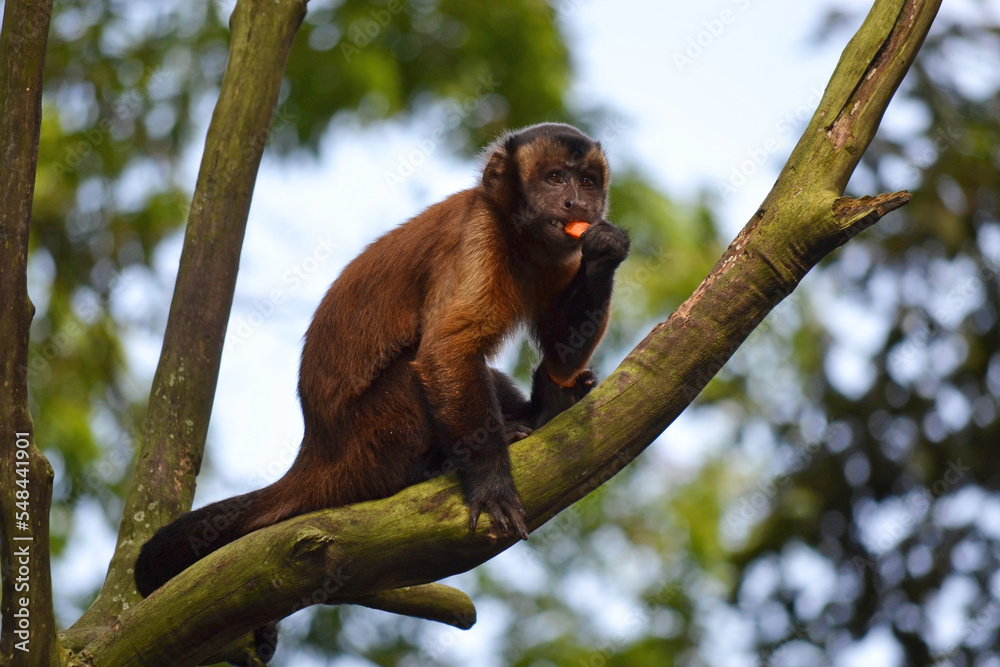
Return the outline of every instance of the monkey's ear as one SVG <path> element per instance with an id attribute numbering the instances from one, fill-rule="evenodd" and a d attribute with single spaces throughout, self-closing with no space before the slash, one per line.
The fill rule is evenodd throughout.
<path id="1" fill-rule="evenodd" d="M 509 214 L 513 210 L 514 202 L 520 189 L 517 182 L 518 176 L 517 160 L 515 156 L 516 148 L 511 145 L 510 139 L 495 143 L 483 168 L 483 190 L 488 198 L 503 211 Z"/>
<path id="2" fill-rule="evenodd" d="M 487 195 L 496 203 L 502 206 L 510 203 L 513 195 L 512 188 L 512 179 L 516 176 L 507 149 L 502 145 L 496 145 L 490 153 L 482 174 L 482 186 Z"/>

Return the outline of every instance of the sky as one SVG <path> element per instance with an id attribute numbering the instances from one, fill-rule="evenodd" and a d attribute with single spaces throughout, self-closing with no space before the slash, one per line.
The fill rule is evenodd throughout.
<path id="1" fill-rule="evenodd" d="M 830 35 L 819 32 L 827 2 L 729 0 L 694 3 L 664 3 L 649 1 L 567 0 L 558 12 L 576 70 L 570 100 L 576 110 L 606 109 L 610 122 L 595 133 L 609 152 L 613 170 L 636 169 L 672 198 L 691 201 L 704 190 L 718 197 L 717 212 L 729 240 L 755 212 L 812 113 L 844 47 L 871 3 L 845 0 L 840 8 L 857 11 L 857 21 Z M 476 182 L 475 163 L 454 157 L 428 140 L 437 129 L 431 117 L 364 129 L 340 122 L 324 139 L 319 158 L 294 164 L 265 157 L 256 184 L 210 429 L 205 468 L 213 472 L 200 478 L 195 506 L 263 486 L 281 476 L 294 457 L 303 428 L 295 391 L 302 338 L 314 309 L 339 271 L 369 242 L 432 203 Z M 70 553 L 86 553 L 89 557 L 59 564 L 54 573 L 57 590 L 84 590 L 102 580 L 117 528 L 102 521 L 96 509 L 79 513 Z M 177 234 L 156 251 L 154 279 L 135 274 L 113 297 L 112 307 L 127 312 L 166 313 L 183 239 Z M 682 416 L 658 443 L 659 454 L 678 465 L 696 465 L 708 452 L 727 443 L 726 427 L 707 433 L 695 416 Z M 482 660 L 504 614 L 480 608 L 480 624 L 468 633 L 436 628 L 443 656 Z M 160 339 L 136 326 L 125 335 L 129 359 L 147 391 L 159 355 Z M 842 664 L 892 666 L 894 662 L 891 640 L 871 635 Z M 421 162 L 401 184 L 389 183 L 385 176 L 416 151 L 422 152 Z M 200 156 L 200 144 L 186 155 L 186 185 L 193 190 Z M 904 107 L 893 105 L 884 123 L 904 127 L 914 120 Z M 529 572 L 526 556 L 514 547 L 497 560 Z M 718 664 L 735 664 L 735 656 L 720 655 Z M 962 11 L 963 1 L 953 0 L 950 11 Z"/>

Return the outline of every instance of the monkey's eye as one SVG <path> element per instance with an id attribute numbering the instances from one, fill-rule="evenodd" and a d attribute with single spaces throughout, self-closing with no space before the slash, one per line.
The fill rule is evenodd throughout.
<path id="1" fill-rule="evenodd" d="M 553 171 L 548 173 L 546 178 L 550 183 L 554 184 L 558 184 L 562 182 L 562 178 L 561 174 L 557 171 Z"/>
<path id="2" fill-rule="evenodd" d="M 580 180 L 581 186 L 587 189 L 591 189 L 591 188 L 595 187 L 595 183 L 593 179 L 588 176 L 582 176 Z"/>

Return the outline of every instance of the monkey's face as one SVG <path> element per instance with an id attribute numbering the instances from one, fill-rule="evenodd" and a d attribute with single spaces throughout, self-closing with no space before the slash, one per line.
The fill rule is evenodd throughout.
<path id="1" fill-rule="evenodd" d="M 542 123 L 504 136 L 488 148 L 482 179 L 483 192 L 504 215 L 503 225 L 511 232 L 519 247 L 543 262 L 561 262 L 581 247 L 579 238 L 565 232 L 566 223 L 577 221 L 593 224 L 604 218 L 607 202 L 607 193 L 610 176 L 607 161 L 600 144 L 573 127 L 559 123 Z"/>
<path id="2" fill-rule="evenodd" d="M 592 224 L 602 220 L 606 209 L 607 181 L 606 161 L 598 145 L 591 143 L 588 150 L 581 154 L 563 146 L 549 147 L 542 159 L 529 160 L 527 164 L 521 163 L 520 184 L 523 194 L 523 207 L 515 217 L 515 223 L 523 234 L 528 234 L 550 251 L 560 255 L 579 247 L 579 238 L 566 233 L 565 226 L 568 222 L 581 221 Z"/>

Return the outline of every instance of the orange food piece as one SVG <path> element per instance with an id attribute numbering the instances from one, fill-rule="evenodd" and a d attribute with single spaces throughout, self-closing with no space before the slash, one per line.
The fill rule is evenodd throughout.
<path id="1" fill-rule="evenodd" d="M 579 238 L 589 226 L 589 223 L 582 221 L 572 221 L 565 224 L 564 231 L 575 238 Z"/>

